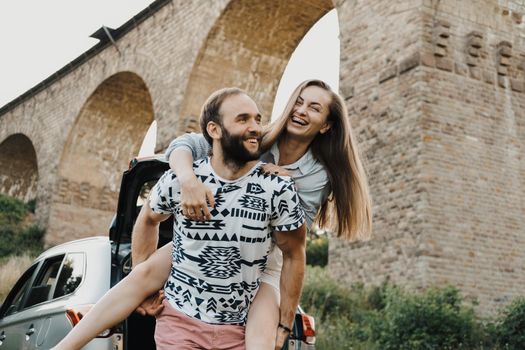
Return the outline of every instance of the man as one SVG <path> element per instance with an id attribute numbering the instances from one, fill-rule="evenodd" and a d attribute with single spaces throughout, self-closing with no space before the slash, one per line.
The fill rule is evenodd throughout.
<path id="1" fill-rule="evenodd" d="M 304 242 L 305 238 L 304 217 L 291 178 L 264 174 L 260 167 L 261 116 L 254 101 L 238 88 L 228 88 L 213 93 L 204 106 L 201 116 L 201 129 L 212 146 L 213 156 L 194 163 L 195 174 L 213 191 L 215 204 L 211 219 L 203 222 L 190 220 L 185 217 L 179 204 L 180 190 L 177 178 L 172 171 L 166 172 L 151 192 L 149 203 L 145 205 L 137 220 L 133 236 L 133 260 L 135 265 L 146 259 L 156 248 L 159 223 L 174 214 L 173 260 L 171 272 L 164 290 L 167 300 L 163 311 L 158 318 L 155 338 L 159 349 L 244 349 L 244 326 L 249 306 L 257 291 L 271 245 L 272 238 L 283 253 L 282 275 L 290 277 L 281 279 L 280 327 L 277 336 L 277 347 L 282 344 L 292 324 L 301 289 L 304 272 Z"/>

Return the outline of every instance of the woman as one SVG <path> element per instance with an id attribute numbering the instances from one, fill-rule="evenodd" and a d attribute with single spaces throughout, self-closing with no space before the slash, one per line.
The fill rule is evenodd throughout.
<path id="1" fill-rule="evenodd" d="M 299 85 L 290 98 L 280 118 L 266 128 L 261 146 L 265 152 L 262 158 L 284 168 L 295 180 L 300 198 L 310 225 L 314 223 L 337 233 L 338 237 L 349 240 L 368 238 L 371 231 L 371 207 L 366 178 L 351 131 L 344 102 L 326 83 L 318 80 L 308 80 Z M 160 249 L 105 295 L 97 304 L 55 349 L 78 349 L 98 333 L 125 318 L 148 296 L 162 287 L 169 273 L 171 264 L 171 243 Z M 267 349 L 275 347 L 279 312 L 279 295 L 280 257 L 278 249 L 273 249 L 258 292 L 250 308 L 246 329 L 246 349 Z M 181 203 L 184 214 L 191 219 L 200 220 L 211 218 L 206 200 L 213 206 L 213 196 L 194 176 L 191 165 L 194 157 L 206 156 L 209 146 L 197 135 L 190 135 L 174 141 L 168 151 L 171 166 L 176 173 L 181 185 Z M 279 172 L 284 170 L 270 165 L 266 171 Z"/>

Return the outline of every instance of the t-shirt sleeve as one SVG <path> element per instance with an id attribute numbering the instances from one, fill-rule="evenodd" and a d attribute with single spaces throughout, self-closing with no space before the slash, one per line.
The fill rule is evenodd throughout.
<path id="1" fill-rule="evenodd" d="M 272 199 L 272 213 L 270 225 L 271 225 L 273 231 L 290 231 L 299 228 L 305 221 L 305 214 L 300 204 L 299 198 L 297 194 L 293 180 L 286 177 L 282 177 L 283 181 L 281 182 L 278 190 L 274 191 L 274 195 Z"/>
<path id="2" fill-rule="evenodd" d="M 171 153 L 176 149 L 185 149 L 192 153 L 193 160 L 197 160 L 202 159 L 207 157 L 210 151 L 211 147 L 202 134 L 192 133 L 187 133 L 178 137 L 171 142 L 167 149 L 165 153 L 166 160 L 168 160 Z"/>
<path id="3" fill-rule="evenodd" d="M 162 176 L 152 189 L 149 196 L 149 205 L 153 212 L 160 214 L 173 214 L 179 201 L 178 197 L 178 182 L 175 175 L 172 170 L 167 170 Z"/>
<path id="4" fill-rule="evenodd" d="M 307 225 L 311 228 L 320 207 L 326 200 L 330 191 L 330 185 L 327 174 L 323 168 L 318 169 L 320 170 L 311 174 L 301 182 L 299 179 L 295 180 L 298 194 L 300 198 L 301 205 L 305 212 Z"/>

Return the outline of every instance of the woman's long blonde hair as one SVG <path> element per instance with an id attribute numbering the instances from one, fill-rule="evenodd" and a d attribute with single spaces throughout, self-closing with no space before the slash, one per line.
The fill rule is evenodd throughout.
<path id="1" fill-rule="evenodd" d="M 330 188 L 330 193 L 326 201 L 322 203 L 317 216 L 315 222 L 320 227 L 336 232 L 338 237 L 350 240 L 360 239 L 364 240 L 370 238 L 372 227 L 372 216 L 371 203 L 366 174 L 360 158 L 356 142 L 352 132 L 346 107 L 341 97 L 331 89 L 329 85 L 319 80 L 307 80 L 299 85 L 292 94 L 281 116 L 265 128 L 262 141 L 262 147 L 265 152 L 286 133 L 286 125 L 299 95 L 306 87 L 313 86 L 319 87 L 328 92 L 331 97 L 327 121 L 333 122 L 331 128 L 324 134 L 318 133 L 310 145 L 314 157 L 324 166 L 329 178 Z"/>

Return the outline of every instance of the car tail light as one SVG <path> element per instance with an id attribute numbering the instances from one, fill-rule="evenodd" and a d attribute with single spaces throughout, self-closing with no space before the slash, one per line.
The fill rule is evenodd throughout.
<path id="1" fill-rule="evenodd" d="M 308 344 L 315 344 L 315 321 L 313 317 L 309 315 L 303 313 L 301 316 L 302 320 L 303 332 L 303 341 L 307 343 Z"/>
<path id="2" fill-rule="evenodd" d="M 86 305 L 82 305 L 73 307 L 66 310 L 66 315 L 74 328 L 93 306 L 93 304 L 88 304 Z M 113 328 L 107 329 L 97 335 L 97 338 L 105 338 L 110 336 L 114 333 L 114 329 Z"/>

